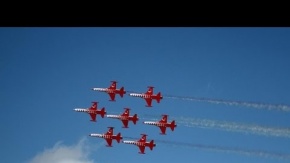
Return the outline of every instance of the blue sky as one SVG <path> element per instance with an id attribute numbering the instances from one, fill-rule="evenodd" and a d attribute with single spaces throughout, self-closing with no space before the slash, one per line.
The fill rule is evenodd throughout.
<path id="1" fill-rule="evenodd" d="M 128 159 L 132 162 L 165 161 L 169 162 L 186 161 L 206 163 L 211 162 L 245 162 L 266 163 L 289 162 L 289 154 L 287 160 L 270 157 L 275 153 L 283 153 L 290 154 L 290 112 L 285 111 L 260 109 L 252 107 L 226 105 L 178 99 L 164 98 L 158 105 L 154 100 L 152 108 L 147 108 L 143 99 L 126 95 L 122 98 L 116 95 L 116 102 L 110 102 L 107 94 L 90 90 L 93 87 L 108 87 L 111 80 L 118 80 L 117 87 L 124 86 L 126 91 L 145 92 L 148 86 L 154 86 L 154 92 L 160 92 L 164 95 L 199 97 L 237 101 L 251 101 L 261 103 L 290 105 L 290 63 L 290 28 L 146 28 L 110 28 L 0 28 L 0 99 L 0 122 L 1 131 L 0 162 L 58 162 L 68 159 L 72 162 L 91 163 L 102 163 L 123 162 Z M 137 146 L 113 142 L 113 148 L 105 147 L 105 139 L 88 137 L 89 133 L 104 133 L 110 125 L 115 127 L 114 132 L 119 132 L 126 137 L 140 138 L 140 133 L 146 133 L 148 140 L 156 140 L 157 147 L 151 152 L 147 147 L 144 155 L 139 155 Z M 108 114 L 121 114 L 126 106 L 131 108 L 131 114 L 136 113 L 141 118 L 136 125 L 129 123 L 129 128 L 124 130 L 120 121 L 97 116 L 97 123 L 89 122 L 89 115 L 73 111 L 74 108 L 89 108 L 92 101 L 99 101 L 99 107 L 105 107 Z M 167 135 L 160 135 L 158 127 L 141 124 L 146 120 L 158 119 L 163 114 L 169 114 L 168 121 L 176 119 L 177 127 L 175 131 L 167 130 Z M 224 122 L 229 125 L 235 122 L 236 126 L 243 129 L 239 130 L 225 126 L 218 128 L 206 124 L 210 119 L 215 123 Z M 259 126 L 274 131 L 279 127 L 285 136 L 273 136 L 269 131 L 262 135 Z M 269 157 L 263 157 L 253 154 L 252 150 L 269 152 Z M 182 143 L 203 145 L 206 147 L 187 146 Z M 258 126 L 248 133 L 249 127 L 240 126 Z M 163 140 L 176 143 L 164 143 Z M 251 155 L 244 155 L 247 151 Z"/>

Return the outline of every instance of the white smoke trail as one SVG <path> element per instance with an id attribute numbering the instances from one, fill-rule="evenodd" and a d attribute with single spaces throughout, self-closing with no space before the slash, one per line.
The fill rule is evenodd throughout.
<path id="1" fill-rule="evenodd" d="M 164 143 L 170 145 L 177 146 L 181 146 L 194 148 L 199 149 L 208 150 L 220 152 L 224 152 L 240 154 L 250 156 L 254 156 L 270 158 L 285 159 L 289 160 L 290 158 L 290 154 L 280 153 L 267 151 L 259 150 L 253 150 L 237 148 L 229 147 L 217 146 L 211 145 L 195 144 L 189 143 L 177 142 L 161 140 L 155 140 L 156 143 Z"/>
<path id="2" fill-rule="evenodd" d="M 276 127 L 264 126 L 253 124 L 248 124 L 238 123 L 234 122 L 220 121 L 205 119 L 194 118 L 176 117 L 171 117 L 171 118 L 176 120 L 177 125 L 182 125 L 188 127 L 210 128 L 213 128 L 227 131 L 236 132 L 240 132 L 246 134 L 253 134 L 266 136 L 270 136 L 283 137 L 290 138 L 290 128 L 280 128 Z M 144 117 L 150 117 L 155 118 L 158 116 L 152 115 L 144 115 Z"/>
<path id="3" fill-rule="evenodd" d="M 166 98 L 177 99 L 193 101 L 206 102 L 217 104 L 221 104 L 230 105 L 251 107 L 254 108 L 259 109 L 276 110 L 288 112 L 290 111 L 290 107 L 289 105 L 275 104 L 270 104 L 253 102 L 237 101 L 230 100 L 216 99 L 207 98 L 195 97 L 187 97 L 177 96 L 167 95 L 162 97 Z"/>
<path id="4" fill-rule="evenodd" d="M 209 150 L 213 151 L 222 152 L 235 153 L 250 156 L 256 156 L 270 158 L 285 159 L 290 160 L 290 154 L 280 153 L 267 151 L 259 150 L 253 150 L 237 148 L 220 146 L 211 145 L 197 144 L 180 142 L 172 141 L 161 140 L 153 139 L 154 140 L 156 144 L 161 143 L 162 143 L 173 146 L 174 147 L 187 147 L 205 150 Z M 139 138 L 129 137 L 125 137 L 123 138 L 128 139 L 139 140 Z"/>
<path id="5" fill-rule="evenodd" d="M 232 122 L 223 121 L 219 121 L 203 119 L 188 119 L 184 121 L 179 121 L 179 123 L 183 123 L 185 126 L 190 127 L 194 127 L 211 128 L 215 128 L 225 130 L 227 131 L 240 132 L 248 134 L 254 134 L 268 136 L 285 137 L 290 138 L 290 129 L 288 128 L 279 128 L 273 127 L 263 126 L 252 124 L 244 124 Z"/>

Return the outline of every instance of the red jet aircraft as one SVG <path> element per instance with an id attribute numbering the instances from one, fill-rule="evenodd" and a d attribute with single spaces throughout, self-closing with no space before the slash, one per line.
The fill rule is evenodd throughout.
<path id="1" fill-rule="evenodd" d="M 137 115 L 138 114 L 134 114 L 134 116 L 130 116 L 129 114 L 130 114 L 129 108 L 123 108 L 126 110 L 122 113 L 124 114 L 118 115 L 107 115 L 108 118 L 120 119 L 122 122 L 124 126 L 122 127 L 124 128 L 128 128 L 128 122 L 131 121 L 135 124 L 136 124 L 136 123 L 139 119 Z"/>
<path id="2" fill-rule="evenodd" d="M 152 149 L 157 145 L 154 142 L 154 140 L 149 141 L 151 142 L 146 142 L 146 136 L 148 135 L 144 134 L 141 134 L 142 136 L 139 140 L 135 141 L 123 141 L 123 143 L 128 144 L 133 144 L 139 147 L 140 152 L 138 153 L 143 154 L 145 154 L 145 148 L 146 146 L 150 148 L 150 150 L 154 150 Z"/>
<path id="3" fill-rule="evenodd" d="M 147 87 L 149 88 L 146 93 L 131 93 L 128 95 L 135 97 L 140 97 L 144 99 L 145 99 L 146 103 L 148 104 L 144 106 L 148 107 L 152 107 L 152 100 L 154 99 L 158 102 L 156 103 L 160 103 L 160 100 L 164 98 L 162 96 L 160 91 L 159 93 L 154 95 L 153 92 L 153 88 L 155 87 L 149 86 Z"/>
<path id="4" fill-rule="evenodd" d="M 106 144 L 107 147 L 112 147 L 112 140 L 115 139 L 119 144 L 120 142 L 120 140 L 123 139 L 121 135 L 121 133 L 116 134 L 118 135 L 113 135 L 113 128 L 115 127 L 107 127 L 110 129 L 104 134 L 99 134 L 95 133 L 89 134 L 89 136 L 94 137 L 104 138 L 107 142 L 107 146 Z"/>
<path id="5" fill-rule="evenodd" d="M 113 83 L 109 86 L 111 87 L 105 88 L 92 88 L 92 90 L 96 91 L 105 92 L 109 94 L 110 98 L 109 102 L 110 101 L 115 101 L 115 95 L 118 94 L 121 96 L 119 97 L 123 97 L 124 94 L 126 94 L 126 90 L 125 92 L 124 87 L 119 88 L 121 89 L 116 89 L 117 85 L 117 81 L 110 81 Z"/>
<path id="6" fill-rule="evenodd" d="M 167 123 L 167 119 L 168 115 L 161 115 L 163 116 L 161 120 L 157 122 L 147 121 L 143 122 L 144 124 L 153 125 L 154 125 L 160 128 L 161 132 L 160 134 L 166 135 L 166 127 L 170 127 L 173 132 L 174 130 L 174 129 L 177 125 L 176 126 L 175 121 L 174 119 L 171 123 Z"/>
<path id="7" fill-rule="evenodd" d="M 104 117 L 104 116 L 106 113 L 104 106 L 101 110 L 98 110 L 97 106 L 98 102 L 91 102 L 93 103 L 91 107 L 86 109 L 80 108 L 75 108 L 74 110 L 77 112 L 84 112 L 88 113 L 91 117 L 91 120 L 90 121 L 96 122 L 96 118 L 97 114 L 100 114 L 103 119 Z"/>

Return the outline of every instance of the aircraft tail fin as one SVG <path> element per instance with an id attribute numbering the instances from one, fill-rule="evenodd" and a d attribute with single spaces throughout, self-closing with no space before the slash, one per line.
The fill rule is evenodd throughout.
<path id="1" fill-rule="evenodd" d="M 101 113 L 100 114 L 103 119 L 104 117 L 104 116 L 106 113 L 104 106 L 101 110 Z"/>
<path id="2" fill-rule="evenodd" d="M 125 93 L 126 95 L 126 90 L 125 92 L 124 87 L 121 87 L 120 89 L 120 93 L 119 93 L 122 98 Z"/>
<path id="3" fill-rule="evenodd" d="M 160 100 L 164 98 L 162 96 L 160 91 L 157 95 L 156 101 L 158 102 L 156 103 L 160 103 Z"/>
<path id="4" fill-rule="evenodd" d="M 173 120 L 170 125 L 171 130 L 174 131 L 174 128 L 178 125 L 175 124 L 175 120 Z"/>
<path id="5" fill-rule="evenodd" d="M 139 118 L 138 118 L 137 114 L 134 114 L 133 118 L 132 119 L 133 123 L 136 124 L 136 122 L 137 122 Z"/>
<path id="6" fill-rule="evenodd" d="M 121 133 L 118 133 L 116 137 L 116 140 L 119 144 L 120 142 L 120 140 L 123 139 L 121 135 Z"/>
<path id="7" fill-rule="evenodd" d="M 151 140 L 149 144 L 149 146 L 150 150 L 154 150 L 153 149 L 156 145 L 155 143 L 154 145 L 154 140 Z"/>

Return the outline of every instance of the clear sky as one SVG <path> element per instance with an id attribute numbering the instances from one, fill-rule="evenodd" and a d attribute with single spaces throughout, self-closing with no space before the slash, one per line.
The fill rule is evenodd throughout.
<path id="1" fill-rule="evenodd" d="M 166 98 L 166 95 L 204 98 L 272 104 L 290 105 L 290 28 L 144 28 L 112 28 L 0 28 L 0 127 L 1 131 L 0 162 L 19 163 L 53 162 L 88 163 L 113 163 L 126 161 L 144 163 L 161 161 L 166 162 L 175 162 L 182 161 L 204 163 L 220 162 L 251 163 L 285 163 L 290 161 L 290 111 L 283 111 L 273 108 L 269 110 L 261 108 L 238 105 L 229 105 L 189 100 Z M 160 92 L 165 96 L 158 105 L 154 100 L 152 109 L 145 107 L 145 100 L 126 95 L 122 98 L 116 95 L 116 102 L 110 102 L 107 93 L 91 91 L 93 87 L 108 87 L 111 80 L 118 80 L 117 87 L 124 86 L 126 90 L 144 93 L 148 86 L 154 86 L 154 93 Z M 141 133 L 146 133 L 148 142 L 153 139 L 157 144 L 153 151 L 146 148 L 145 155 L 141 155 L 137 146 L 113 142 L 113 148 L 106 147 L 105 139 L 89 137 L 89 133 L 105 133 L 110 126 L 114 127 L 114 134 L 121 132 L 122 136 L 139 139 Z M 131 108 L 131 114 L 138 114 L 140 119 L 135 126 L 130 121 L 128 130 L 123 128 L 120 120 L 97 117 L 97 123 L 91 122 L 88 114 L 73 111 L 74 108 L 89 108 L 92 101 L 99 101 L 99 107 L 105 107 L 108 114 L 121 114 L 126 106 Z M 159 120 L 162 114 L 169 114 L 168 121 L 176 120 L 177 128 L 173 132 L 167 129 L 167 135 L 159 135 L 159 128 L 141 123 L 146 120 Z M 125 138 L 122 140 L 135 140 Z"/>

